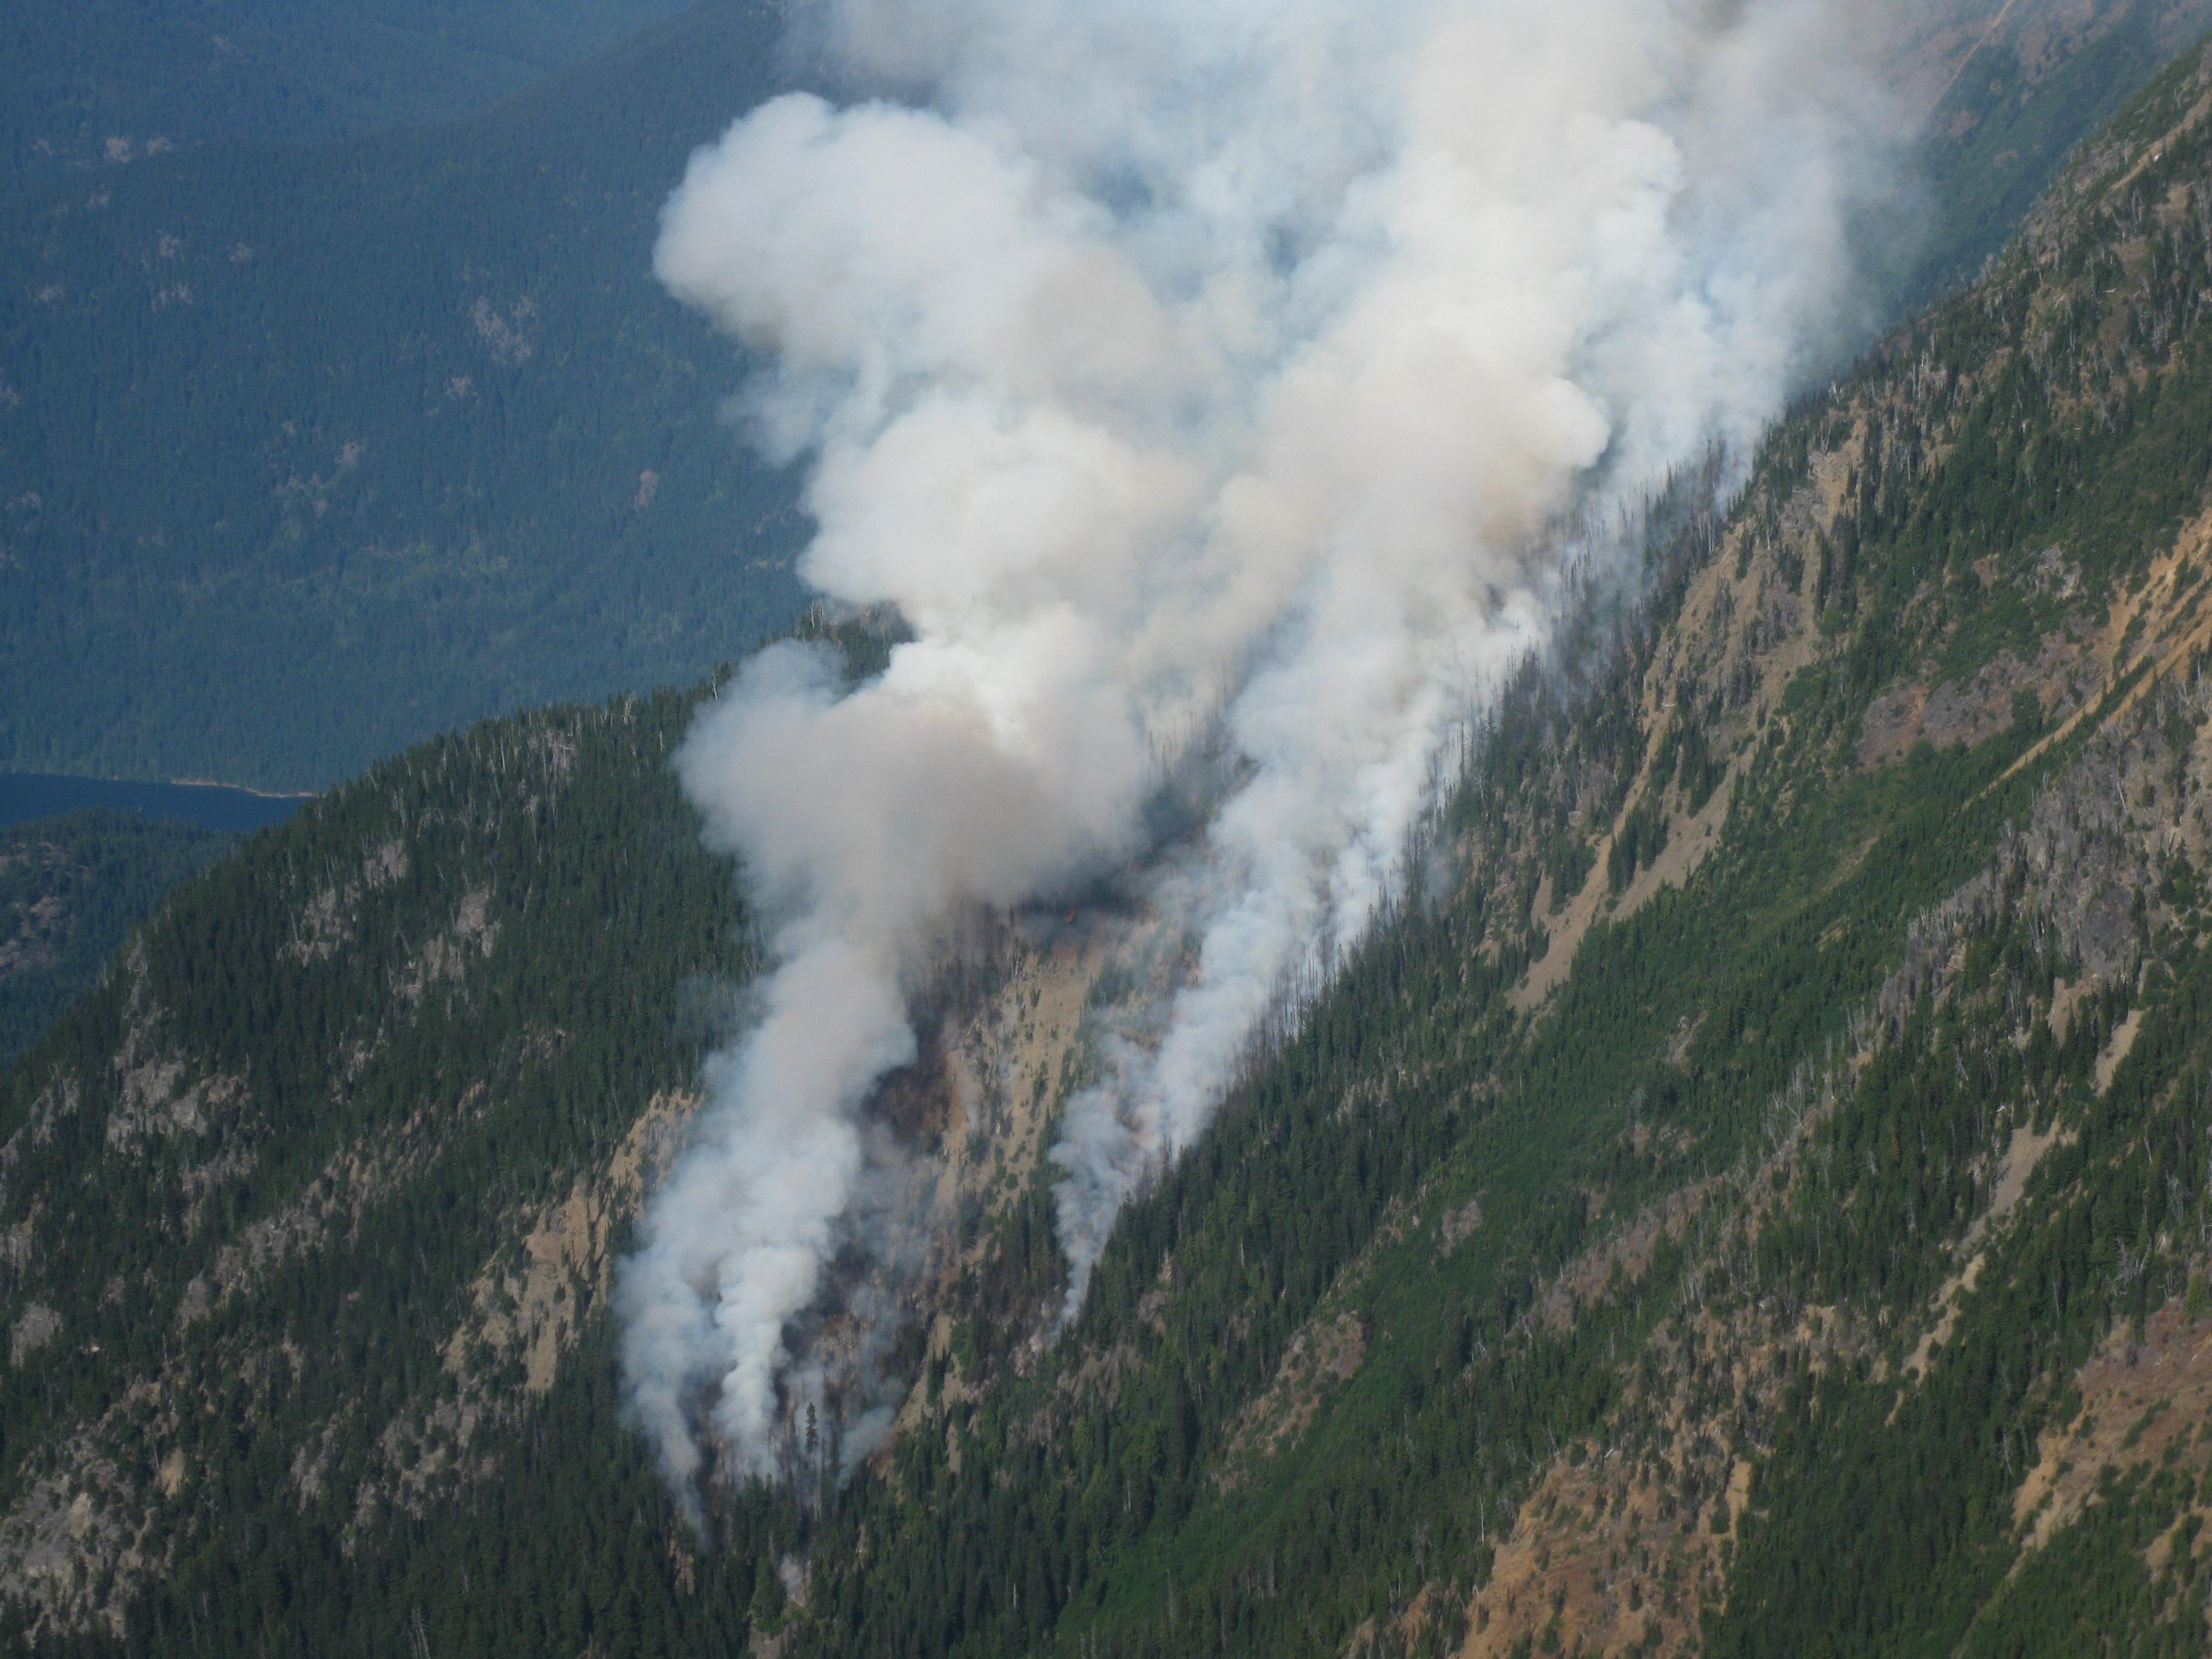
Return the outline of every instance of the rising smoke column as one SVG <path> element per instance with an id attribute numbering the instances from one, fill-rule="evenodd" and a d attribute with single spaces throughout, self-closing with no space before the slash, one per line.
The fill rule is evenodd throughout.
<path id="1" fill-rule="evenodd" d="M 1109 1083 L 1070 1103 L 1059 1159 L 1061 1232 L 1080 1286 L 1132 1184 L 1202 1130 L 1232 1065 L 1290 973 L 1355 944 L 1391 887 L 1449 732 L 1552 625 L 1561 601 L 1563 515 L 1605 521 L 1717 441 L 1746 451 L 1838 322 L 1881 116 L 1826 4 L 1794 0 L 830 0 L 802 18 L 813 45 L 876 100 L 776 99 L 697 155 L 666 210 L 655 267 L 666 285 L 773 362 L 741 400 L 756 441 L 775 459 L 810 458 L 808 580 L 833 601 L 896 605 L 915 631 L 877 681 L 848 690 L 821 653 L 787 645 L 763 653 L 698 724 L 678 758 L 684 782 L 769 920 L 774 966 L 749 1035 L 712 1062 L 696 1141 L 653 1205 L 620 1291 L 632 1400 L 679 1482 L 701 1468 L 700 1415 L 743 1470 L 771 1470 L 786 1324 L 811 1297 L 864 1163 L 856 1115 L 875 1080 L 915 1053 L 902 988 L 968 913 L 1053 896 L 1143 855 L 1146 801 L 1194 744 L 1219 745 L 1232 778 L 1200 850 L 1156 889 L 1199 942 L 1199 968 L 1150 1047 L 1122 1046 Z"/>

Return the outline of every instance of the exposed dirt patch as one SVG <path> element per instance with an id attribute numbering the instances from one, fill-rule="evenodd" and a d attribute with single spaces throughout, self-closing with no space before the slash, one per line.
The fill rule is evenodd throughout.
<path id="1" fill-rule="evenodd" d="M 147 1034 L 134 1026 L 117 1066 L 117 1099 L 106 1124 L 106 1143 L 112 1152 L 127 1155 L 149 1139 L 200 1135 L 230 1115 L 247 1097 L 243 1079 L 218 1074 L 199 1078 L 187 1084 L 188 1063 L 183 1056 L 169 1051 L 141 1049 L 138 1040 Z"/>
<path id="2" fill-rule="evenodd" d="M 2045 1153 L 2067 1136 L 2054 1126 L 2039 1135 L 2024 1125 L 2015 1127 L 1999 1164 L 1990 1203 L 1957 1249 L 1965 1264 L 1942 1285 L 1935 1300 L 1936 1319 L 1903 1365 L 1907 1375 L 1923 1376 L 1936 1346 L 1948 1342 L 1956 1326 L 1960 1298 L 1974 1291 L 1987 1259 L 1982 1243 L 2017 1204 L 2028 1180 Z"/>
<path id="3" fill-rule="evenodd" d="M 469 1310 L 441 1346 L 447 1384 L 438 1395 L 385 1425 L 374 1439 L 380 1470 L 356 1487 L 350 1537 L 392 1508 L 419 1516 L 437 1495 L 458 1484 L 490 1477 L 495 1468 L 478 1443 L 487 1428 L 512 1420 L 553 1385 L 560 1366 L 611 1291 L 615 1249 L 655 1178 L 673 1161 L 696 1096 L 662 1093 L 650 1101 L 605 1165 L 578 1176 L 564 1198 L 514 1220 L 515 1244 L 490 1261 L 469 1288 Z M 332 1425 L 319 1443 L 301 1447 L 293 1462 L 294 1482 L 304 1502 L 320 1492 L 328 1476 Z"/>
<path id="4" fill-rule="evenodd" d="M 605 1300 L 611 1287 L 614 1247 L 621 1228 L 637 1214 L 653 1177 L 672 1160 L 684 1121 L 698 1103 L 696 1097 L 665 1094 L 655 1097 L 626 1134 L 605 1167 L 578 1177 L 565 1198 L 538 1212 L 520 1241 L 519 1266 L 489 1265 L 470 1286 L 472 1316 L 458 1327 L 444 1346 L 445 1368 L 455 1376 L 480 1388 L 487 1358 L 494 1366 L 511 1357 L 520 1362 L 526 1391 L 540 1395 L 551 1389 L 561 1357 L 574 1346 L 586 1315 Z"/>
<path id="5" fill-rule="evenodd" d="M 1516 1516 L 1511 1532 L 1496 1551 L 1491 1578 L 1474 1599 L 1462 1659 L 1503 1659 L 1540 1644 L 1547 1653 L 1680 1653 L 1692 1640 L 1699 1609 L 1719 1600 L 1723 1581 L 1720 1545 L 1701 1513 L 1683 1505 L 1676 1486 L 1683 1469 L 1638 1465 L 1618 1451 L 1585 1442 L 1552 1465 Z M 1731 1518 L 1741 1510 L 1749 1477 L 1748 1464 L 1729 1464 L 1722 1502 Z"/>
<path id="6" fill-rule="evenodd" d="M 1449 1212 L 1438 1221 L 1437 1233 L 1439 1255 L 1449 1255 L 1481 1225 L 1484 1217 L 1480 1200 L 1470 1201 Z"/>
<path id="7" fill-rule="evenodd" d="M 2112 732 L 2160 681 L 2184 672 L 2212 647 L 2212 616 L 2205 604 L 2210 587 L 2202 580 L 2212 558 L 2212 507 L 2182 527 L 2172 546 L 2153 561 L 2138 583 L 2115 596 L 2104 627 L 2085 641 L 2085 658 L 2103 687 L 2113 687 L 2136 677 L 2118 696 L 2092 695 L 2008 769 L 2007 778 L 2034 762 L 2051 745 L 2066 741 L 2087 720 Z"/>
<path id="8" fill-rule="evenodd" d="M 82 1106 L 82 1094 L 75 1078 L 64 1074 L 49 1082 L 33 1100 L 24 1121 L 5 1142 L 0 1142 L 0 1194 L 4 1194 L 4 1180 L 27 1146 L 41 1146 L 51 1142 L 57 1124 L 64 1117 L 74 1115 Z"/>
<path id="9" fill-rule="evenodd" d="M 2212 1465 L 2212 1447 L 2203 1431 L 2212 1419 L 2212 1320 L 2191 1320 L 2182 1302 L 2176 1299 L 2144 1322 L 2140 1330 L 2116 1329 L 2075 1375 L 2082 1407 L 2074 1421 L 2045 1432 L 2039 1442 L 2037 1460 L 2014 1496 L 2014 1520 L 2030 1529 L 2024 1552 L 2039 1549 L 2095 1501 L 2105 1471 L 2157 1465 L 2171 1458 L 2200 1474 Z M 2191 1513 L 2212 1518 L 2212 1506 L 2200 1503 Z"/>
<path id="10" fill-rule="evenodd" d="M 59 1332 L 62 1325 L 60 1316 L 51 1308 L 34 1301 L 27 1306 L 9 1329 L 9 1354 L 10 1367 L 20 1367 L 26 1359 L 50 1344 Z"/>
<path id="11" fill-rule="evenodd" d="M 148 1541 L 166 1506 L 185 1490 L 186 1474 L 181 1455 L 173 1453 L 150 1470 L 112 1450 L 120 1443 L 153 1449 L 173 1438 L 176 1428 L 173 1389 L 164 1380 L 134 1382 L 98 1419 L 17 1472 L 23 1483 L 13 1505 L 0 1520 L 0 1595 L 24 1607 L 33 1639 L 77 1632 L 96 1625 L 116 1637 L 125 1631 L 125 1611 L 149 1578 L 167 1571 L 173 1541 L 155 1550 Z M 242 1368 L 251 1390 L 261 1392 L 270 1370 L 264 1358 L 248 1358 Z"/>
<path id="12" fill-rule="evenodd" d="M 52 966 L 59 958 L 59 951 L 70 932 L 70 916 L 64 900 L 58 895 L 48 894 L 28 904 L 18 907 L 11 919 L 15 926 L 13 936 L 0 941 L 0 978 Z"/>
<path id="13" fill-rule="evenodd" d="M 1874 1334 L 1828 1309 L 1807 1309 L 1785 1328 L 1753 1304 L 1724 1316 L 1698 1312 L 1660 1329 L 1647 1351 L 1657 1365 L 1631 1383 L 1609 1433 L 1558 1449 L 1497 1545 L 1491 1575 L 1472 1601 L 1462 1659 L 1496 1659 L 1536 1651 L 1595 1655 L 1695 1654 L 1705 1614 L 1723 1606 L 1733 1536 L 1751 1500 L 1754 1460 L 1790 1378 L 1859 1359 L 1876 1345 Z M 1711 1263 L 1692 1270 L 1697 1279 L 1715 1270 Z"/>
<path id="14" fill-rule="evenodd" d="M 1244 1409 L 1231 1440 L 1215 1484 L 1224 1492 L 1241 1485 L 1243 1468 L 1252 1457 L 1272 1459 L 1298 1442 L 1310 1427 L 1328 1392 L 1354 1376 L 1366 1357 L 1369 1334 L 1364 1318 L 1354 1312 L 1342 1312 L 1316 1317 L 1291 1338 L 1268 1389 Z"/>
<path id="15" fill-rule="evenodd" d="M 2063 1042 L 2071 1027 L 2072 1020 L 2082 1003 L 2097 987 L 2093 979 L 2083 978 L 2072 981 L 2060 979 L 2055 981 L 2047 1020 L 2047 1026 L 2055 1040 Z"/>
<path id="16" fill-rule="evenodd" d="M 2104 1048 L 2100 1053 L 2094 1066 L 2094 1085 L 2097 1093 L 2101 1095 L 2108 1091 L 2119 1066 L 2132 1050 L 2142 1025 L 2142 1011 L 2138 1008 L 2131 1010 L 2121 1023 L 2113 1029 Z"/>
<path id="17" fill-rule="evenodd" d="M 200 1321 L 254 1284 L 276 1265 L 354 1225 L 385 1195 L 430 1164 L 455 1127 L 489 1107 L 490 1093 L 481 1081 L 465 1090 L 458 1098 L 419 1106 L 403 1122 L 364 1139 L 337 1154 L 290 1203 L 246 1227 L 217 1249 L 213 1262 L 187 1283 L 176 1316 L 180 1328 Z"/>
<path id="18" fill-rule="evenodd" d="M 81 1438 L 68 1448 L 68 1473 L 36 1481 L 0 1522 L 0 1591 L 34 1609 L 33 1636 L 52 1636 L 97 1622 L 118 1638 L 124 1632 L 124 1609 L 138 1575 L 133 1547 L 146 1528 L 115 1465 Z"/>
<path id="19" fill-rule="evenodd" d="M 1712 1182 L 1700 1182 L 1678 1191 L 1636 1217 L 1633 1221 L 1567 1266 L 1554 1279 L 1538 1307 L 1538 1316 L 1546 1328 L 1562 1335 L 1571 1329 L 1583 1308 L 1623 1286 L 1643 1279 L 1662 1243 L 1679 1241 L 1707 1200 Z"/>
<path id="20" fill-rule="evenodd" d="M 2039 714 L 2078 703 L 2094 692 L 2105 678 L 2102 664 L 2094 664 L 2083 673 L 2085 652 L 2070 633 L 2046 636 L 2033 661 L 2024 661 L 2008 651 L 1999 653 L 1964 683 L 1932 685 L 1911 683 L 1892 688 L 1869 705 L 1863 718 L 1857 754 L 1860 768 L 1871 771 L 1899 758 L 1923 739 L 1936 747 L 1977 744 L 2005 732 L 2014 722 L 2015 700 L 2022 691 L 2035 695 Z"/>
<path id="21" fill-rule="evenodd" d="M 391 886 L 404 877 L 410 867 L 409 850 L 404 840 L 393 837 L 375 848 L 364 860 L 359 870 L 345 880 L 324 888 L 309 898 L 294 923 L 294 937 L 286 948 L 286 955 L 303 963 L 325 960 L 353 939 L 358 924 L 360 905 L 366 896 Z"/>
<path id="22" fill-rule="evenodd" d="M 1607 831 L 1595 842 L 1594 866 L 1549 931 L 1546 951 L 1508 998 L 1517 1012 L 1532 1012 L 1566 979 L 1583 938 L 1601 918 L 1632 916 L 1665 887 L 1685 885 L 1718 843 L 1755 735 L 1778 711 L 1792 678 L 1820 659 L 1823 648 L 1804 574 L 1843 514 L 1864 447 L 1864 434 L 1854 432 L 1837 450 L 1813 457 L 1808 481 L 1788 500 L 1766 531 L 1739 521 L 1713 557 L 1692 580 L 1679 616 L 1643 681 L 1638 714 L 1646 741 L 1643 764 Z M 1668 823 L 1665 845 L 1616 896 L 1607 866 L 1628 818 L 1650 797 L 1657 738 L 1676 720 L 1694 723 L 1721 773 L 1694 814 L 1676 781 L 1656 801 Z"/>
<path id="23" fill-rule="evenodd" d="M 1922 713 L 1929 697 L 1929 688 L 1916 683 L 1893 688 L 1875 699 L 1863 714 L 1857 756 L 1862 769 L 1872 769 L 1907 752 L 1918 737 Z"/>
<path id="24" fill-rule="evenodd" d="M 406 1009 L 415 1009 L 434 986 L 461 979 L 471 960 L 489 956 L 496 943 L 499 925 L 488 920 L 491 896 L 488 890 L 467 893 L 459 904 L 453 923 L 426 942 L 398 974 L 393 987 L 394 998 Z"/>
<path id="25" fill-rule="evenodd" d="M 953 1308 L 956 1285 L 988 1278 L 998 1224 L 1033 1193 L 1062 1104 L 1085 1077 L 1087 1022 L 1093 988 L 1109 960 L 1146 935 L 1142 927 L 1110 942 L 1071 931 L 1040 939 L 1012 934 L 999 940 L 998 976 L 988 990 L 942 1031 L 933 1099 L 905 1110 L 924 1131 L 926 1188 L 916 1194 L 913 1225 L 927 1242 L 921 1270 L 890 1291 L 928 1323 L 915 1379 L 897 1408 L 890 1443 L 931 1424 L 945 1408 L 975 1396 L 984 1379 L 956 1351 L 962 1322 Z M 963 1309 L 1015 1332 L 1011 1362 L 1025 1373 L 1045 1351 L 1053 1307 L 976 1306 Z M 1079 1395 L 1097 1387 L 1115 1390 L 1139 1361 L 1125 1346 L 1085 1363 L 1079 1373 L 1062 1375 L 1062 1389 Z M 1026 1431 L 1040 1438 L 1053 1433 L 1056 1411 L 1048 1406 Z"/>
<path id="26" fill-rule="evenodd" d="M 1510 1005 L 1519 1012 L 1528 1013 L 1541 1006 L 1569 974 L 1581 943 L 1597 918 L 1608 895 L 1606 868 L 1613 838 L 1608 834 L 1596 846 L 1595 864 L 1583 884 L 1568 904 L 1565 915 L 1548 930 L 1546 954 L 1530 967 L 1525 979 L 1508 995 Z"/>
<path id="27" fill-rule="evenodd" d="M 1726 823 L 1734 793 L 1734 778 L 1724 777 L 1704 806 L 1693 814 L 1676 792 L 1669 791 L 1667 841 L 1657 856 L 1641 868 L 1614 903 L 1610 913 L 1615 920 L 1626 920 L 1667 887 L 1684 888 L 1718 844 L 1722 828 Z"/>
<path id="28" fill-rule="evenodd" d="M 948 1152 L 935 1210 L 940 1225 L 964 1212 L 996 1212 L 1019 1197 L 1044 1150 L 1043 1139 L 1072 1082 L 1090 989 L 1103 963 L 1096 950 L 1072 938 L 1045 948 L 1019 947 L 1003 988 L 955 1033 L 949 1046 L 954 1114 L 946 1135 Z"/>

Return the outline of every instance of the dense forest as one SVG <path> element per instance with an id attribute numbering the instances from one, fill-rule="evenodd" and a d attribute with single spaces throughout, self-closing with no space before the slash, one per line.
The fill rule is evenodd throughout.
<path id="1" fill-rule="evenodd" d="M 933 1271 L 907 1279 L 897 1432 L 848 1468 L 834 1411 L 775 1482 L 710 1483 L 696 1528 L 660 1485 L 619 1406 L 607 1294 L 641 1194 L 681 1139 L 702 1054 L 740 1018 L 758 945 L 727 866 L 702 849 L 666 761 L 710 684 L 489 721 L 380 763 L 187 881 L 0 1086 L 0 1638 L 46 1654 L 997 1656 L 2187 1655 L 2212 1640 L 2212 43 L 2188 50 L 2081 149 L 1989 269 L 1790 412 L 1728 501 L 1701 474 L 1653 507 L 1637 594 L 1601 591 L 1478 731 L 1408 892 L 1334 983 L 1256 1049 L 1212 1130 L 1124 1212 L 1075 1322 L 1053 1334 L 1065 1283 L 1038 1126 L 1079 1078 L 1080 1019 L 1128 994 L 1122 978 L 1055 943 L 1054 918 L 1008 918 L 931 992 L 922 1054 L 880 1104 L 911 1149 L 965 1181 Z M 856 677 L 882 666 L 875 623 L 836 631 Z"/>
<path id="2" fill-rule="evenodd" d="M 153 913 L 178 884 L 204 868 L 231 845 L 233 838 L 187 823 L 155 820 L 107 810 L 88 810 L 0 828 L 0 1069 L 7 1066 L 94 981 L 132 929 Z"/>
<path id="3" fill-rule="evenodd" d="M 1929 54 L 1944 84 L 1922 136 L 1916 171 L 1924 196 L 1923 234 L 1911 246 L 1900 288 L 1908 304 L 1925 303 L 1970 277 L 2005 244 L 2082 135 L 2101 125 L 2160 69 L 2212 25 L 2209 0 L 2118 0 L 2118 3 L 2002 9 L 1986 26 L 1972 7 L 1936 0 L 1908 9 L 1921 30 L 1915 45 L 1954 37 L 1949 32 L 1966 24 L 1972 46 L 1961 54 Z"/>

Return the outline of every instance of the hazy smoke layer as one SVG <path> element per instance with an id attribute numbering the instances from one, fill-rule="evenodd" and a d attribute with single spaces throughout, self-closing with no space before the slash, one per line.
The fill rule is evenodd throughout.
<path id="1" fill-rule="evenodd" d="M 1448 732 L 1555 616 L 1562 514 L 1633 502 L 1715 440 L 1745 447 L 1834 328 L 1851 266 L 1848 234 L 1884 122 L 1840 28 L 1864 12 L 1806 0 L 835 0 L 803 21 L 856 83 L 902 99 L 838 108 L 808 95 L 772 101 L 697 156 L 666 212 L 657 268 L 666 284 L 775 363 L 744 398 L 763 448 L 812 460 L 808 579 L 835 600 L 896 604 L 917 632 L 880 679 L 848 694 L 815 653 L 783 646 L 751 664 L 685 745 L 683 778 L 773 921 L 775 971 L 751 1034 L 714 1062 L 696 1143 L 653 1206 L 623 1288 L 630 1386 L 674 1476 L 699 1468 L 698 1413 L 746 1468 L 769 1467 L 786 1322 L 809 1302 L 862 1162 L 854 1116 L 875 1079 L 914 1051 L 901 986 L 965 910 L 1048 896 L 1143 854 L 1146 801 L 1194 742 L 1223 744 L 1233 785 L 1170 892 L 1201 948 L 1157 1045 L 1124 1047 L 1115 1080 L 1071 1105 L 1060 1159 L 1062 1234 L 1081 1283 L 1131 1183 L 1200 1131 L 1238 1051 L 1289 973 L 1355 940 L 1388 889 Z"/>

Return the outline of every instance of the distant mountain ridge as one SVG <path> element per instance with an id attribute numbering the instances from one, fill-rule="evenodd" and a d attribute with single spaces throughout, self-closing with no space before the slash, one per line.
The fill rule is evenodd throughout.
<path id="1" fill-rule="evenodd" d="M 22 1 L 0 9 L 0 58 L 10 69 L 0 92 L 0 200 L 64 172 L 113 167 L 180 148 L 227 139 L 330 140 L 467 113 L 678 9 L 682 0 L 167 0 L 153 4 L 88 0 L 64 8 Z"/>
<path id="2" fill-rule="evenodd" d="M 1920 9 L 1907 48 L 1915 67 L 1905 78 L 1929 110 L 1922 164 L 1931 186 L 1934 240 L 1908 281 L 1908 297 L 1917 304 L 1967 277 L 2006 241 L 2081 135 L 2105 121 L 2155 70 L 2212 27 L 2212 0 L 2053 0 L 1991 9 L 1973 0 L 1938 0 Z"/>
<path id="3" fill-rule="evenodd" d="M 329 147 L 210 146 L 73 179 L 0 214 L 0 769 L 140 777 L 206 776 L 265 788 L 319 788 L 422 735 L 550 699 L 694 680 L 797 617 L 795 484 L 754 460 L 719 411 L 743 374 L 728 347 L 659 289 L 648 270 L 657 211 L 691 150 L 778 85 L 781 15 L 750 0 L 709 0 L 471 120 Z"/>

